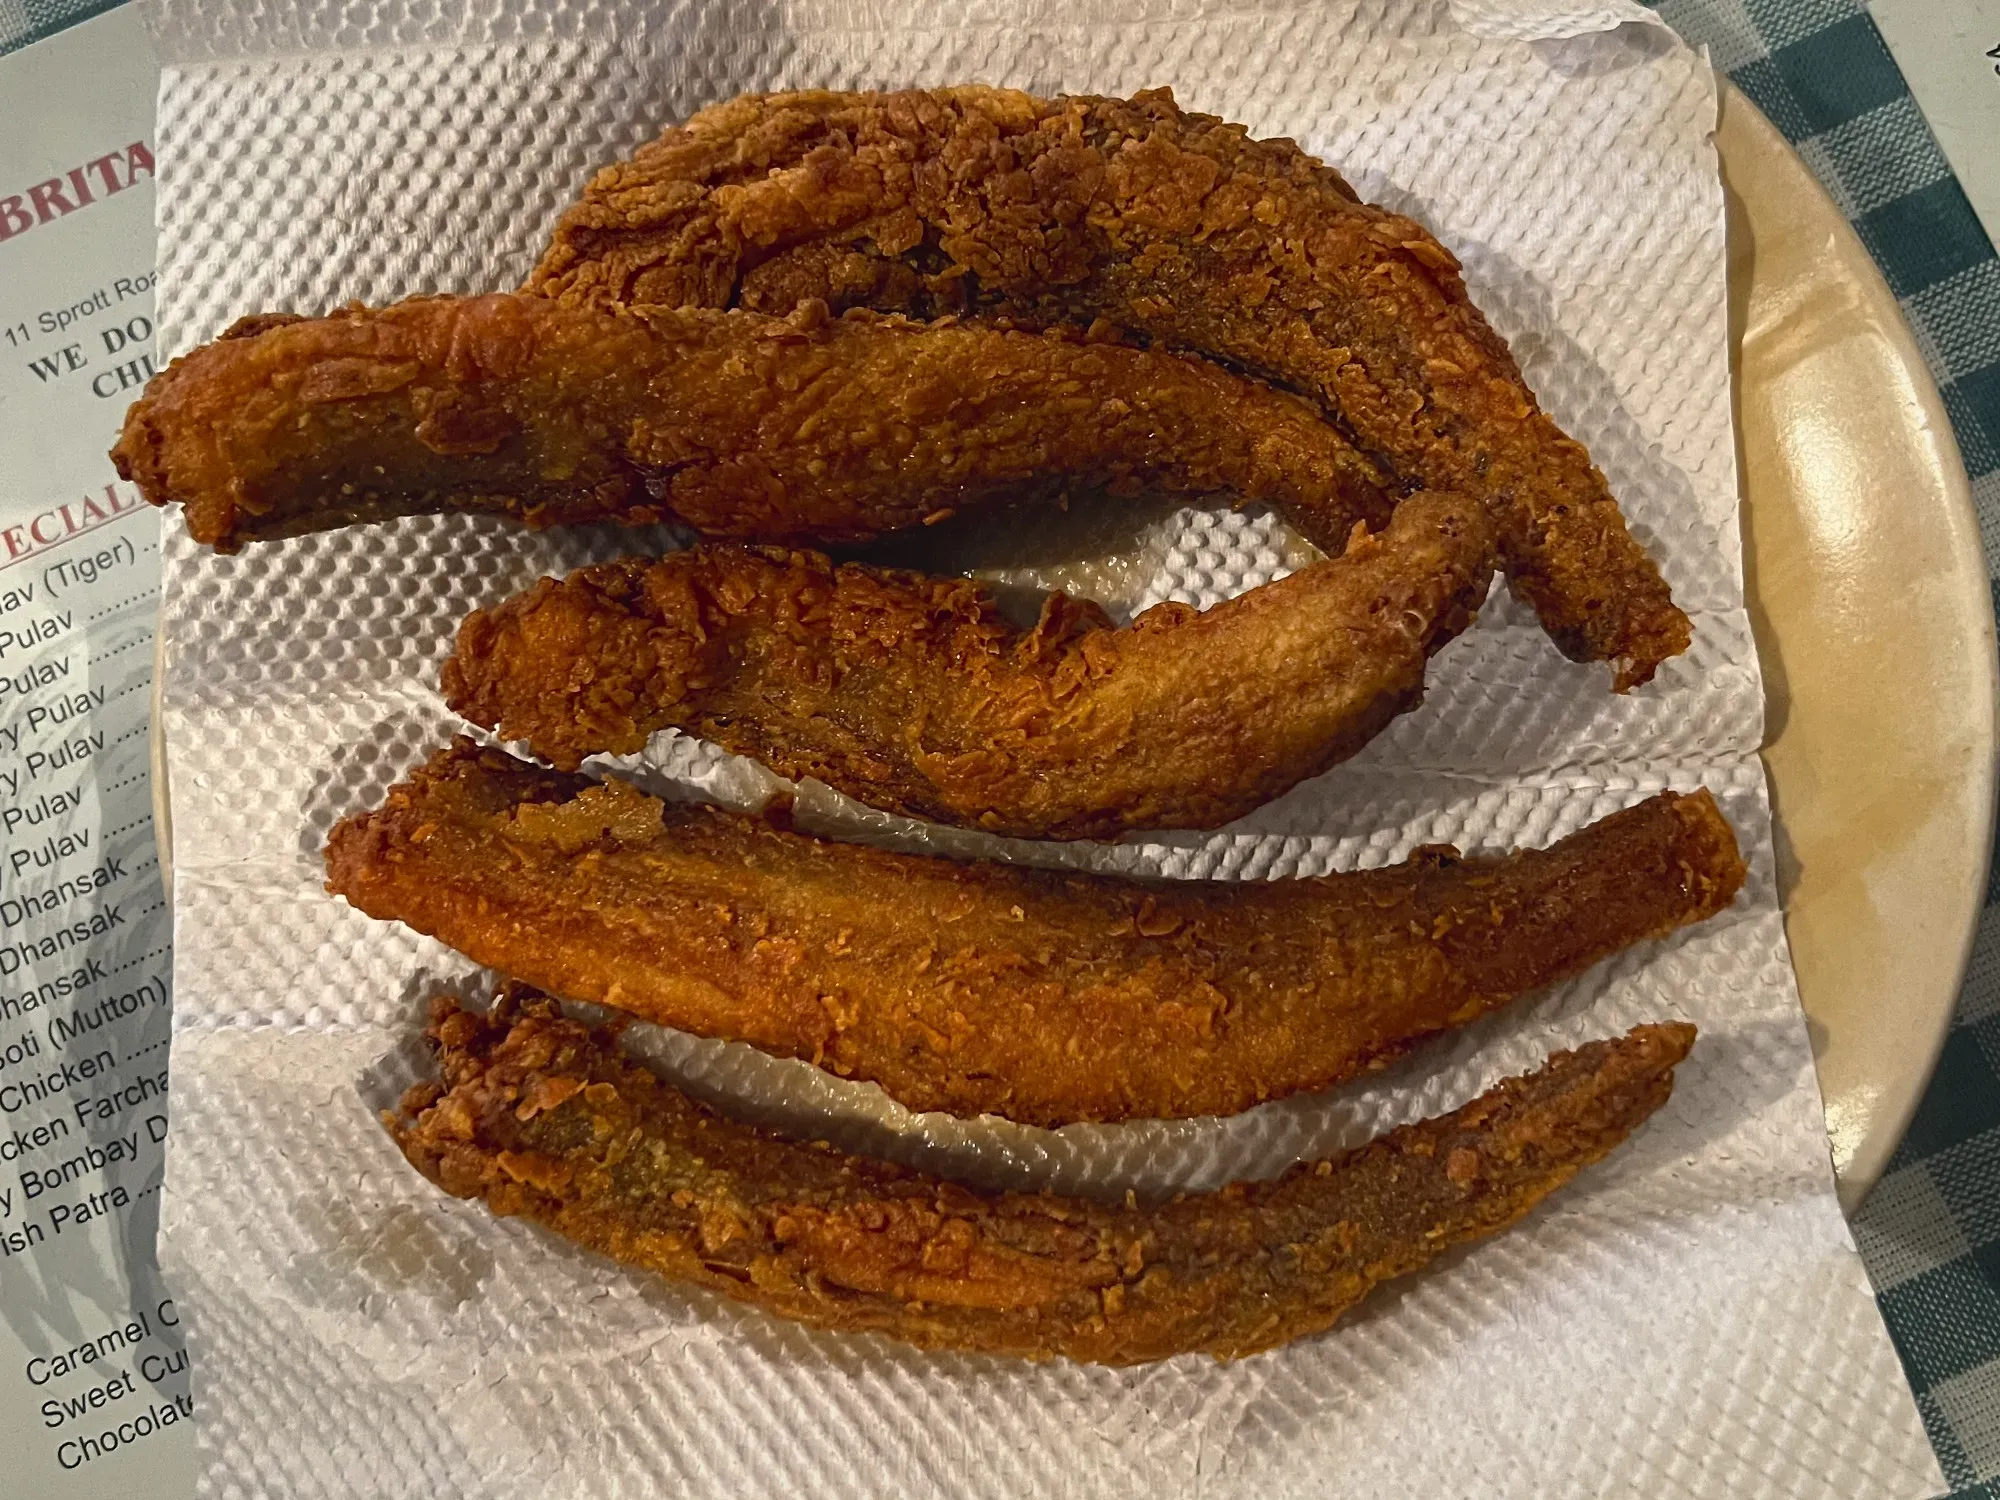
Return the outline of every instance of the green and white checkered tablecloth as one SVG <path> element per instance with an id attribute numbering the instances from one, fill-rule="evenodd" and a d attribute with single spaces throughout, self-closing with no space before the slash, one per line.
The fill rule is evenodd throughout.
<path id="1" fill-rule="evenodd" d="M 1894 289 L 1940 384 L 1971 477 L 1991 574 L 2000 574 L 2000 263 L 1861 0 L 1656 0 L 1659 13 L 1689 41 L 1708 46 L 1713 60 L 1791 140 L 1857 228 Z M 1887 1319 L 1956 1500 L 2000 1500 L 2000 876 L 1995 876 L 1956 1019 L 1933 1082 L 1886 1177 L 1865 1204 L 1854 1228 Z M 0 0 L 0 52 L 10 51 L 112 7 L 106 0 Z"/>
<path id="2" fill-rule="evenodd" d="M 125 0 L 0 0 L 0 54 L 10 52 L 52 35 L 67 27 L 114 8 Z"/>

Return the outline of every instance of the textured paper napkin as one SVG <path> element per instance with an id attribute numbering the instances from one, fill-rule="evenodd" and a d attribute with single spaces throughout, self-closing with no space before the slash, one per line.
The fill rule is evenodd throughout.
<path id="1" fill-rule="evenodd" d="M 640 1028 L 659 1064 L 713 1098 L 981 1182 L 1149 1192 L 1262 1174 L 1455 1104 L 1560 1046 L 1674 1015 L 1703 1028 L 1669 1105 L 1625 1148 L 1517 1229 L 1379 1297 L 1339 1331 L 1230 1367 L 1190 1357 L 1131 1372 L 913 1353 L 879 1339 L 819 1336 L 623 1270 L 437 1192 L 404 1166 L 373 1118 L 422 1062 L 412 1038 L 429 985 L 476 978 L 462 958 L 324 895 L 318 851 L 333 820 L 367 804 L 454 728 L 433 687 L 457 620 L 543 574 L 672 538 L 601 531 L 533 535 L 487 520 L 430 517 L 208 556 L 167 519 L 164 698 L 176 859 L 176 1027 L 162 1255 L 194 1332 L 205 1494 L 237 1496 L 844 1495 L 1931 1495 L 1943 1486 L 1834 1197 L 1809 1047 L 1784 946 L 1762 769 L 1760 677 L 1743 606 L 1727 367 L 1723 227 L 1710 70 L 1632 3 L 1322 0 L 1310 4 L 978 3 L 543 4 L 522 11 L 351 0 L 307 15 L 176 2 L 161 9 L 161 337 L 180 351 L 248 312 L 516 285 L 586 175 L 697 107 L 743 89 L 987 81 L 1058 93 L 1174 85 L 1183 103 L 1300 140 L 1372 198 L 1424 218 L 1464 260 L 1468 282 L 1547 405 L 1591 449 L 1697 626 L 1695 649 L 1629 698 L 1609 695 L 1607 671 L 1564 663 L 1505 591 L 1433 667 L 1430 699 L 1353 761 L 1226 829 L 1097 846 L 1037 846 L 927 831 L 808 789 L 806 813 L 855 837 L 1099 868 L 1250 879 L 1387 863 L 1419 844 L 1540 845 L 1663 786 L 1714 788 L 1753 862 L 1746 894 L 1718 921 L 1622 957 L 1359 1085 L 1222 1120 L 1039 1131 L 908 1116 L 871 1091 L 734 1046 Z M 1122 613 L 1168 597 L 1210 604 L 1295 566 L 1299 545 L 1268 516 L 1143 508 L 1089 523 L 1042 518 L 974 558 L 1015 583 L 1081 582 Z M 643 756 L 643 775 L 724 801 L 756 802 L 772 783 L 761 769 L 671 734 Z"/>

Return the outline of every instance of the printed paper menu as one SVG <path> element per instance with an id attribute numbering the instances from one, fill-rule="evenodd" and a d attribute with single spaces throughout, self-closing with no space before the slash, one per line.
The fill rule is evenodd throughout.
<path id="1" fill-rule="evenodd" d="M 1870 11 L 1952 170 L 1991 239 L 2000 244 L 2000 153 L 1993 148 L 2000 139 L 2000 0 L 1871 0 Z M 1975 286 L 1964 293 L 1973 301 L 1992 294 Z"/>
<path id="2" fill-rule="evenodd" d="M 154 1266 L 153 1244 L 167 1124 L 171 930 L 152 826 L 149 767 L 150 695 L 159 574 L 157 518 L 105 457 L 127 405 L 153 372 L 153 119 L 157 72 L 139 15 L 128 6 L 0 59 L 0 207 L 0 1451 L 7 1455 L 0 1492 L 31 1497 L 174 1496 L 192 1492 L 191 1391 L 176 1309 Z"/>

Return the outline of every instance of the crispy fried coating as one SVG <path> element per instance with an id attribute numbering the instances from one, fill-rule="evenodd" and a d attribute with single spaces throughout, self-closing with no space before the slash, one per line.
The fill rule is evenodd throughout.
<path id="1" fill-rule="evenodd" d="M 1401 505 L 1385 534 L 1358 534 L 1342 557 L 1323 560 L 1205 612 L 1163 603 L 1117 631 L 1094 605 L 1051 595 L 1032 631 L 1014 627 L 979 583 L 831 562 L 821 554 L 720 546 L 587 568 L 468 617 L 441 675 L 454 710 L 570 770 L 591 752 L 636 752 L 653 731 L 672 726 L 758 759 L 788 778 L 814 777 L 869 804 L 910 815 L 1028 838 L 1110 838 L 1132 828 L 1209 827 L 1230 821 L 1348 756 L 1421 698 L 1427 658 L 1471 621 L 1492 572 L 1490 527 L 1478 502 L 1427 493 Z"/>
<path id="2" fill-rule="evenodd" d="M 423 297 L 380 309 L 350 308 L 320 319 L 259 318 L 171 363 L 130 410 L 113 460 L 153 503 L 181 502 L 191 535 L 226 552 L 246 541 L 443 509 L 500 512 L 533 524 L 680 521 L 715 536 L 852 542 L 938 518 L 956 508 L 1088 485 L 1122 492 L 1143 486 L 1280 506 L 1313 541 L 1337 549 L 1356 520 L 1387 518 L 1383 476 L 1306 402 L 1191 357 L 981 325 L 931 326 L 863 312 L 830 321 L 819 304 L 784 318 L 702 309 L 640 308 L 604 313 L 513 293 L 470 298 Z"/>
<path id="3" fill-rule="evenodd" d="M 734 1039 L 879 1086 L 910 1109 L 999 1115 L 1035 1125 L 1234 1113 L 1266 1100 L 1335 1083 L 1643 939 L 1662 935 L 1725 908 L 1744 876 L 1733 835 L 1707 793 L 1656 796 L 1539 851 L 1469 860 L 1432 848 L 1393 868 L 1269 882 L 1136 879 L 913 855 L 810 837 L 744 814 L 658 800 L 629 785 L 543 770 L 460 739 L 391 792 L 384 807 L 337 825 L 327 847 L 328 888 L 371 916 L 402 921 L 484 964 L 566 999 L 602 1003 L 687 1032 Z"/>
<path id="4" fill-rule="evenodd" d="M 562 1017 L 553 1003 L 517 989 L 482 1017 L 440 996 L 429 1028 L 442 1080 L 416 1086 L 385 1122 L 412 1165 L 446 1191 L 540 1223 L 592 1251 L 826 1330 L 883 1333 L 923 1347 L 1130 1365 L 1193 1352 L 1238 1359 L 1325 1330 L 1380 1282 L 1415 1272 L 1448 1248 L 1502 1230 L 1623 1140 L 1666 1100 L 1696 1031 L 1686 1023 L 1651 1025 L 1553 1057 L 1537 1072 L 1505 1081 L 1453 1113 L 1398 1129 L 1359 1149 L 1258 1181 L 1154 1204 L 1118 1206 L 1046 1193 L 993 1193 L 728 1121 L 621 1054 L 612 1037 Z"/>
<path id="5" fill-rule="evenodd" d="M 563 219 L 529 287 L 574 304 L 663 303 L 784 311 L 807 299 L 929 316 L 963 312 L 1000 316 L 1026 326 L 1108 323 L 1165 347 L 1203 352 L 1311 398 L 1408 486 L 1464 490 L 1492 503 L 1511 581 L 1572 659 L 1618 661 L 1621 691 L 1688 646 L 1690 627 L 1584 449 L 1542 412 L 1507 348 L 1467 297 L 1456 258 L 1416 221 L 1361 202 L 1337 174 L 1286 140 L 1251 140 L 1242 127 L 1178 109 L 1167 89 L 1121 98 L 1038 99 L 1015 91 L 968 87 L 884 94 L 817 91 L 745 96 L 703 111 L 596 178 Z"/>

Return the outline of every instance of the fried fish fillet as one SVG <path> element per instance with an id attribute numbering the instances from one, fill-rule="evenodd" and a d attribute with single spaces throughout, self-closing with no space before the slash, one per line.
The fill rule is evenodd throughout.
<path id="1" fill-rule="evenodd" d="M 938 518 L 956 508 L 1068 487 L 1157 488 L 1280 506 L 1313 541 L 1336 550 L 1357 520 L 1386 520 L 1385 478 L 1306 402 L 1191 357 L 980 325 L 930 326 L 864 312 L 829 321 L 820 306 L 784 318 L 702 309 L 574 310 L 534 296 L 421 297 L 381 309 L 354 307 L 322 318 L 258 317 L 170 364 L 129 411 L 113 460 L 154 504 L 182 503 L 190 534 L 227 552 L 245 542 L 430 510 L 499 511 L 533 524 L 678 521 L 715 536 L 852 542 Z"/>
<path id="2" fill-rule="evenodd" d="M 529 288 L 579 306 L 637 302 L 785 311 L 806 299 L 928 316 L 965 312 L 1000 316 L 1028 326 L 1106 322 L 1167 348 L 1200 351 L 1309 397 L 1406 485 L 1473 492 L 1493 504 L 1510 579 L 1572 659 L 1618 661 L 1620 690 L 1647 680 L 1660 662 L 1686 649 L 1691 629 L 1586 452 L 1541 411 L 1509 351 L 1467 296 L 1456 258 L 1416 221 L 1361 202 L 1340 176 L 1286 140 L 1252 140 L 1242 127 L 1178 109 L 1169 91 L 1046 100 L 1009 90 L 967 87 L 881 94 L 818 91 L 745 96 L 707 109 L 597 177 L 561 221 Z"/>
<path id="3" fill-rule="evenodd" d="M 1394 868 L 1265 882 L 1136 879 L 914 855 L 808 837 L 752 816 L 655 799 L 627 784 L 546 771 L 461 739 L 392 790 L 384 807 L 338 824 L 327 845 L 328 887 L 368 915 L 402 921 L 484 964 L 565 999 L 602 1003 L 690 1033 L 734 1039 L 879 1086 L 910 1109 L 999 1115 L 1036 1125 L 1235 1113 L 1265 1100 L 1336 1083 L 1635 943 L 1723 910 L 1744 877 L 1733 834 L 1707 793 L 1656 796 L 1541 850 L 1470 861 L 1433 848 Z"/>
<path id="4" fill-rule="evenodd" d="M 1538 1072 L 1506 1080 L 1453 1113 L 1400 1128 L 1355 1151 L 1295 1167 L 1280 1177 L 1142 1207 L 1037 1193 L 990 1193 L 727 1120 L 623 1056 L 611 1036 L 562 1017 L 553 1003 L 517 988 L 484 1017 L 440 996 L 429 1028 L 442 1080 L 416 1086 L 384 1121 L 412 1165 L 446 1191 L 537 1222 L 595 1252 L 825 1330 L 883 1333 L 923 1347 L 1129 1365 L 1195 1352 L 1233 1360 L 1323 1331 L 1381 1282 L 1415 1272 L 1448 1248 L 1504 1230 L 1579 1171 L 1609 1153 L 1663 1103 L 1697 1032 L 1687 1023 L 1650 1025 L 1552 1057 Z"/>
<path id="5" fill-rule="evenodd" d="M 1131 828 L 1212 827 L 1237 817 L 1352 754 L 1422 695 L 1427 658 L 1467 625 L 1483 598 L 1492 567 L 1490 528 L 1478 502 L 1427 493 L 1404 503 L 1382 535 L 1358 534 L 1345 552 L 1204 612 L 1164 603 L 1118 631 L 1095 606 L 1052 595 L 1032 631 L 1010 624 L 990 592 L 972 581 L 832 563 L 824 555 L 718 545 L 587 568 L 467 618 L 442 675 L 444 694 L 454 710 L 568 769 L 593 752 L 631 753 L 666 726 L 705 737 L 794 779 L 814 777 L 869 804 L 918 817 L 1028 838 L 1109 838 Z"/>

